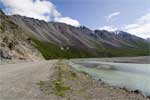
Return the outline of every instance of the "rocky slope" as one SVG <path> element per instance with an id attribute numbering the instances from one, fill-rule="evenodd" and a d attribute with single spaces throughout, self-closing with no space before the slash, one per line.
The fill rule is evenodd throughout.
<path id="1" fill-rule="evenodd" d="M 9 17 L 7 16 L 1 11 L 0 14 L 0 60 L 8 59 L 10 60 L 14 59 L 23 60 L 21 59 L 26 60 L 30 60 L 42 58 L 42 57 L 39 51 L 34 47 L 33 47 L 31 42 L 29 38 L 26 34 L 27 32 L 21 29 L 17 24 L 13 23 Z"/>
<path id="2" fill-rule="evenodd" d="M 109 47 L 120 48 L 125 46 L 129 47 L 133 47 L 137 48 L 141 46 L 138 45 L 138 43 L 146 43 L 146 40 L 145 40 L 141 38 L 130 34 L 126 32 L 120 31 L 114 32 L 110 32 L 103 30 L 97 30 L 93 31 L 83 26 L 79 27 L 75 27 L 61 23 L 51 22 L 48 23 L 43 21 L 31 18 L 24 17 L 17 15 L 13 15 L 15 16 L 11 16 L 12 19 L 16 24 L 29 31 L 40 40 L 46 41 L 47 42 L 51 42 L 62 46 L 67 45 L 80 47 L 87 48 L 98 48 L 94 45 L 97 44 L 104 47 Z M 136 43 L 137 42 L 137 45 Z"/>
<path id="3" fill-rule="evenodd" d="M 122 31 L 113 32 L 109 32 L 105 30 L 96 30 L 94 31 L 88 28 L 83 26 L 79 27 L 74 27 L 63 23 L 51 22 L 47 22 L 40 20 L 26 17 L 18 15 L 9 16 L 3 15 L 5 14 L 1 12 L 0 16 L 1 30 L 0 35 L 2 36 L 0 37 L 1 43 L 1 49 L 0 50 L 2 55 L 6 54 L 5 57 L 0 56 L 2 57 L 0 58 L 17 58 L 21 59 L 32 58 L 38 58 L 37 55 L 40 55 L 39 51 L 41 52 L 43 56 L 47 59 L 56 58 L 67 58 L 88 57 L 103 57 L 107 56 L 111 57 L 114 56 L 134 56 L 147 55 L 148 48 L 147 48 L 149 44 L 147 40 L 141 38 Z M 6 52 L 8 53 L 3 53 Z"/>

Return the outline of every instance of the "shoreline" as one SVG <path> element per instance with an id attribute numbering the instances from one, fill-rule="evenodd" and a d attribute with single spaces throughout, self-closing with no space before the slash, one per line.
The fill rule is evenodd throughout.
<path id="1" fill-rule="evenodd" d="M 150 100 L 150 99 L 146 97 L 141 93 L 138 91 L 130 91 L 125 88 L 123 88 L 115 87 L 103 82 L 100 78 L 99 81 L 94 79 L 89 75 L 88 74 L 77 70 L 63 60 L 59 60 L 54 66 L 53 73 L 49 78 L 47 81 L 40 81 L 38 84 L 40 90 L 43 90 L 40 92 L 42 92 L 49 97 L 53 97 L 56 98 L 52 100 Z"/>
<path id="2" fill-rule="evenodd" d="M 96 82 L 99 86 L 100 87 L 104 87 L 104 88 L 109 90 L 110 89 L 115 91 L 118 92 L 120 91 L 125 93 L 125 95 L 133 95 L 138 98 L 139 97 L 143 98 L 141 99 L 138 100 L 150 100 L 150 96 L 145 95 L 144 93 L 139 90 L 135 89 L 137 90 L 132 90 L 128 89 L 125 87 L 121 87 L 113 86 L 107 83 L 106 83 L 101 79 L 97 80 L 92 78 L 93 77 L 88 74 L 84 72 L 80 72 L 79 70 L 79 73 L 81 73 L 85 75 L 95 81 L 96 81 Z M 129 99 L 121 99 L 124 100 L 131 100 Z"/>
<path id="3" fill-rule="evenodd" d="M 120 99 L 117 100 L 150 100 L 150 96 L 143 95 L 145 94 L 143 93 L 139 90 L 131 90 L 124 87 L 111 86 L 110 84 L 106 83 L 102 80 L 101 79 L 97 80 L 92 78 L 93 77 L 88 74 L 83 72 L 78 72 L 84 74 L 85 75 L 94 81 L 96 81 L 97 84 L 99 84 L 99 87 L 103 87 L 110 92 L 112 91 L 110 90 L 115 91 L 116 91 L 116 94 L 118 92 L 125 93 L 125 95 L 129 96 L 129 98 L 127 97 L 123 99 L 124 98 Z M 133 98 L 137 98 L 135 99 L 130 99 L 133 97 Z M 140 99 L 136 99 L 138 98 L 142 98 Z M 113 99 L 111 100 L 116 100 L 114 99 Z M 131 98 L 130 97 L 131 95 Z"/>
<path id="4" fill-rule="evenodd" d="M 98 82 L 100 82 L 100 84 L 104 85 L 102 84 L 109 86 L 107 87 L 112 87 L 114 89 L 120 89 L 125 91 L 129 93 L 132 93 L 141 95 L 146 98 L 150 99 L 150 95 L 147 95 L 145 94 L 141 91 L 137 89 L 133 90 L 129 89 L 125 87 L 121 87 L 113 86 L 107 83 L 106 83 L 102 80 L 101 79 L 97 80 L 96 80 L 92 78 L 94 80 Z"/>

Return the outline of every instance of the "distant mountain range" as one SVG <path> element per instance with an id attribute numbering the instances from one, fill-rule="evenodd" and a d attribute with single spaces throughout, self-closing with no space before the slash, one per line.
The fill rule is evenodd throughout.
<path id="1" fill-rule="evenodd" d="M 14 43 L 14 41 L 22 41 L 17 44 L 13 44 L 14 50 L 18 53 L 19 53 L 16 49 L 17 45 L 20 44 L 25 48 L 23 54 L 21 49 L 19 55 L 22 55 L 22 58 L 33 58 L 40 55 L 41 53 L 46 59 L 59 58 L 69 58 L 90 57 L 104 57 L 125 56 L 143 56 L 148 55 L 148 48 L 150 44 L 149 40 L 144 39 L 126 32 L 120 31 L 111 32 L 104 30 L 94 30 L 94 31 L 84 26 L 76 27 L 62 23 L 52 22 L 46 22 L 42 20 L 35 19 L 22 16 L 18 15 L 7 16 L 2 13 L 1 11 L 0 16 L 0 30 L 1 28 L 0 35 L 1 35 L 0 39 L 0 43 L 2 44 L 6 44 L 5 41 L 4 41 L 6 37 L 10 38 L 11 42 Z M 7 44 L 8 46 L 4 47 L 1 44 L 0 49 L 0 51 L 4 51 L 4 49 L 9 52 L 9 46 L 10 44 Z M 28 54 L 27 56 L 25 52 L 29 53 Z M 33 52 L 35 52 L 36 51 L 35 55 Z M 5 49 L 7 48 L 8 50 Z"/>

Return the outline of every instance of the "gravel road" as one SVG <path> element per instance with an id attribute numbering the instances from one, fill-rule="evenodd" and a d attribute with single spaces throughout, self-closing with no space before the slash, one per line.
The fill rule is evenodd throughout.
<path id="1" fill-rule="evenodd" d="M 0 65 L 0 100 L 48 100 L 48 99 L 39 89 L 37 82 L 42 81 L 43 81 L 47 80 L 52 71 L 51 68 L 52 70 L 53 64 L 57 61 L 39 61 L 41 62 L 36 62 L 24 63 L 16 64 Z"/>

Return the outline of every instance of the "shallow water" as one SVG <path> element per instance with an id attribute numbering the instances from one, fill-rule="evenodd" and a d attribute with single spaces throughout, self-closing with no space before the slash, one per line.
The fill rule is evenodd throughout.
<path id="1" fill-rule="evenodd" d="M 94 79 L 98 80 L 100 79 L 104 81 L 104 82 L 109 84 L 113 86 L 121 87 L 125 87 L 130 90 L 139 90 L 144 93 L 142 94 L 149 95 L 150 95 L 150 64 L 142 64 L 124 63 L 116 63 L 106 62 L 88 61 L 75 61 L 77 62 L 69 63 L 77 70 L 82 71 L 87 73 L 93 77 Z"/>

